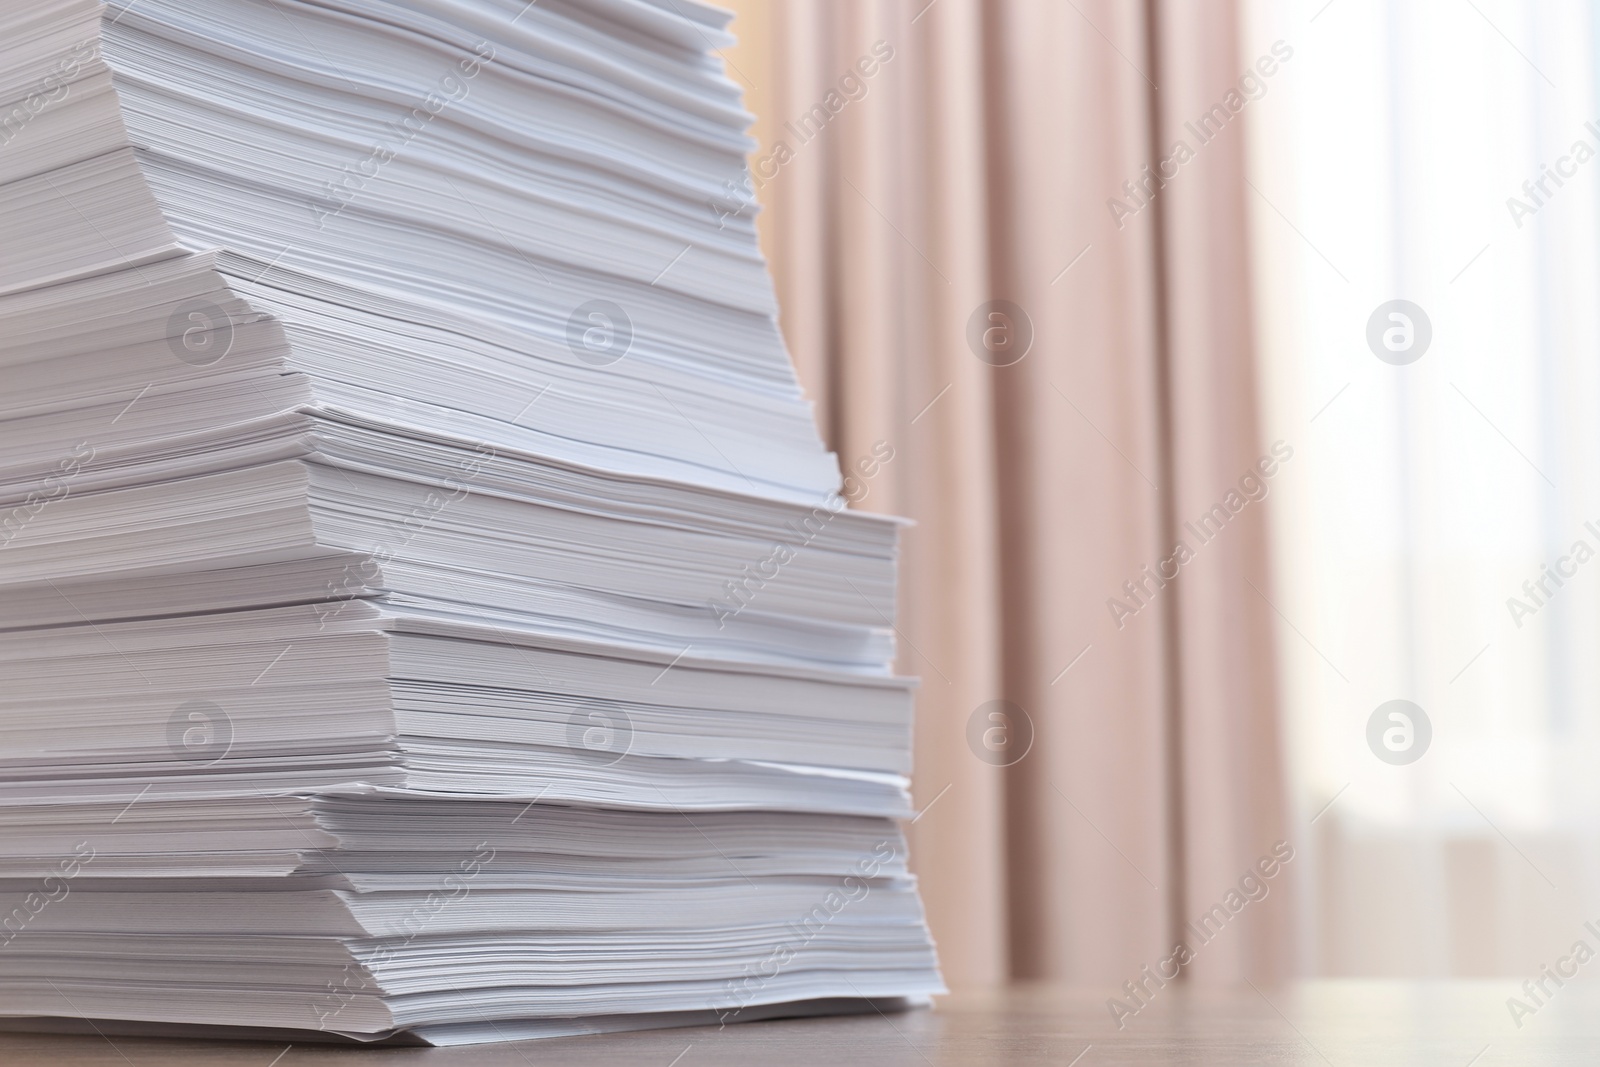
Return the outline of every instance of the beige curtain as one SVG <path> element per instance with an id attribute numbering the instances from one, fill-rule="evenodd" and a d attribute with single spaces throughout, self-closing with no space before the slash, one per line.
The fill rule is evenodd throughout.
<path id="1" fill-rule="evenodd" d="M 1185 930 L 1290 833 L 1284 812 L 1273 674 L 1274 623 L 1262 509 L 1250 502 L 1203 546 L 1184 526 L 1224 500 L 1269 450 L 1258 438 L 1246 250 L 1243 128 L 1229 127 L 1204 146 L 1144 208 L 1125 188 L 1240 78 L 1233 6 L 1085 0 L 740 0 L 728 67 L 758 117 L 752 169 L 786 337 L 827 439 L 846 468 L 892 447 L 860 506 L 915 519 L 904 540 L 900 669 L 920 676 L 912 853 L 949 981 L 958 988 L 1040 977 L 1120 986 L 1188 940 L 1196 951 L 1186 975 L 1210 980 L 1269 979 L 1285 967 L 1293 861 L 1208 944 Z M 1148 577 L 1183 538 L 1194 553 L 1162 587 Z M 996 319 L 977 310 L 997 298 L 1023 309 Z M 993 720 L 996 699 L 1022 709 Z M 1114 220 L 1111 197 L 1131 210 Z"/>

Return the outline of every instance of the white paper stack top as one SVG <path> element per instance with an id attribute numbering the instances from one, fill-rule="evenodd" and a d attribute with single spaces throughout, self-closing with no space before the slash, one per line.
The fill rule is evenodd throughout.
<path id="1" fill-rule="evenodd" d="M 728 43 L 724 14 L 699 5 L 620 0 L 526 4 L 524 0 L 151 0 L 103 5 L 91 0 L 21 0 L 0 10 L 0 233 L 0 294 L 81 280 L 72 292 L 34 298 L 69 314 L 74 296 L 118 311 L 74 335 L 103 351 L 112 336 L 129 342 L 112 374 L 83 381 L 83 363 L 46 350 L 17 387 L 35 403 L 31 435 L 90 433 L 110 445 L 296 402 L 323 402 L 631 473 L 660 474 L 813 503 L 837 484 L 837 468 L 822 448 L 777 332 L 772 289 L 754 238 L 753 211 L 728 213 L 728 183 L 742 172 L 747 117 L 710 47 Z M 293 370 L 295 393 L 250 386 Z M 178 254 L 228 249 L 195 263 L 153 265 Z M 63 379 L 81 388 L 74 404 L 49 389 Z M 139 346 L 153 321 L 163 342 Z M 205 402 L 169 394 L 195 388 Z"/>
<path id="2" fill-rule="evenodd" d="M 726 13 L 685 0 L 138 0 L 23 0 L 0 11 L 0 673 L 0 1016 L 8 1025 L 459 1042 L 911 1005 L 942 988 L 896 820 L 908 814 L 912 682 L 892 674 L 897 523 L 846 508 L 894 452 L 881 444 L 841 484 L 784 352 L 748 206 L 737 198 L 748 118 L 713 49 L 727 44 Z"/>

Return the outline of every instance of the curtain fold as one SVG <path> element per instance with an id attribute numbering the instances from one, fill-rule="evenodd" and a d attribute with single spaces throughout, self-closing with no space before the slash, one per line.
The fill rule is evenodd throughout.
<path id="1" fill-rule="evenodd" d="M 912 854 L 948 978 L 955 987 L 1034 977 L 1122 986 L 1190 941 L 1193 978 L 1274 978 L 1285 966 L 1288 869 L 1204 944 L 1185 927 L 1226 896 L 1286 832 L 1274 692 L 1273 619 L 1262 506 L 1227 507 L 1269 444 L 1258 439 L 1242 177 L 1245 131 L 1228 128 L 1141 206 L 1119 217 L 1112 200 L 1134 207 L 1144 167 L 1241 76 L 1232 4 L 1138 6 L 1105 0 L 741 0 L 729 68 L 758 116 L 752 174 L 786 338 L 829 445 L 865 488 L 857 506 L 906 516 L 899 623 L 900 670 L 919 676 Z M 1161 573 L 1189 522 L 1220 502 L 1229 517 L 1168 579 Z"/>

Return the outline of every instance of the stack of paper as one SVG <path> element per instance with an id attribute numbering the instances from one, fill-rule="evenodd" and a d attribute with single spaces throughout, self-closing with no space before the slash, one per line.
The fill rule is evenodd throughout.
<path id="1" fill-rule="evenodd" d="M 942 988 L 896 819 L 907 815 L 912 682 L 892 675 L 897 524 L 849 509 L 784 351 L 748 207 L 728 207 L 728 182 L 742 173 L 747 117 L 713 50 L 727 44 L 726 14 L 688 0 L 119 0 L 24 0 L 0 10 L 0 599 L 0 1012 L 10 1024 L 133 1032 L 183 1029 L 447 1043 L 916 1004 Z M 885 444 L 855 462 L 856 487 L 894 456 Z"/>

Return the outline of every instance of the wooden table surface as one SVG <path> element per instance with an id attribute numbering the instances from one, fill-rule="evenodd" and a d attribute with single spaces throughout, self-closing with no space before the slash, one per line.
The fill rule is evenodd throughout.
<path id="1" fill-rule="evenodd" d="M 716 1028 L 684 1029 L 448 1049 L 381 1049 L 256 1043 L 0 1034 L 0 1065 L 58 1064 L 127 1067 L 222 1064 L 232 1067 L 303 1067 L 307 1065 L 543 1067 L 608 1064 L 665 1067 L 821 1065 L 825 1067 L 963 1067 L 993 1064 L 1111 1067 L 1118 1065 L 1181 1064 L 1190 1067 L 1267 1065 L 1481 1067 L 1600 1064 L 1600 989 L 1587 988 L 1580 975 L 1516 1025 L 1505 1000 L 1520 993 L 1515 982 L 1423 983 L 1337 981 L 1211 991 L 1168 987 L 1119 1031 L 1105 1008 L 1109 990 L 1023 987 L 1005 993 L 947 996 L 934 1010 L 901 1015 L 763 1022 Z"/>

